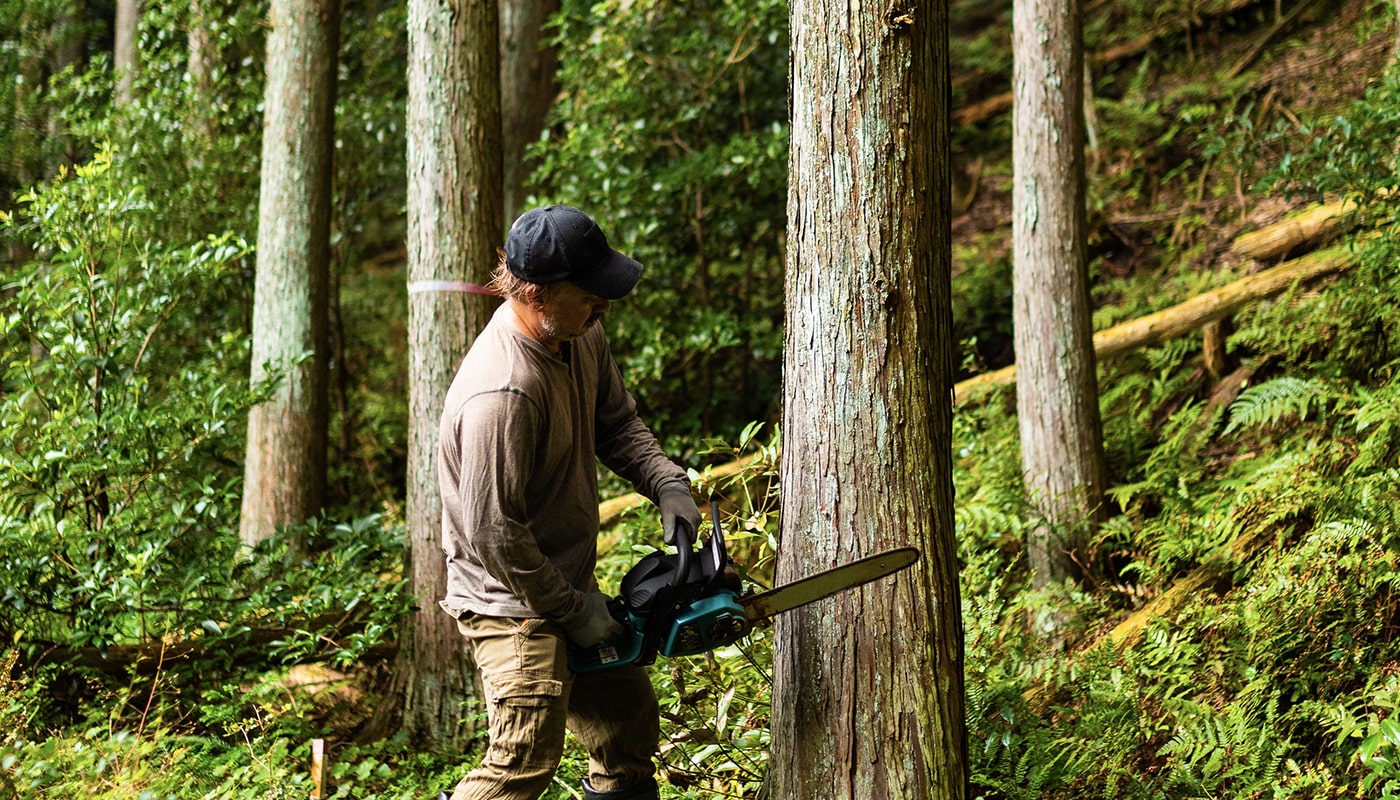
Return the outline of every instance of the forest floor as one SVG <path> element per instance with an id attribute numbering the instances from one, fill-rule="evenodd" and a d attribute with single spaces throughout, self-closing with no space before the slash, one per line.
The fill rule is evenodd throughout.
<path id="1" fill-rule="evenodd" d="M 1087 159 L 1089 245 L 1092 270 L 1114 278 L 1217 271 L 1235 267 L 1227 253 L 1236 235 L 1269 225 L 1321 198 L 1258 193 L 1252 184 L 1277 162 L 1281 152 L 1260 142 L 1256 162 L 1245 172 L 1201 153 L 1204 144 L 1183 132 L 1192 114 L 1222 111 L 1259 134 L 1282 122 L 1292 125 L 1353 103 L 1380 76 L 1390 56 L 1395 34 L 1377 19 L 1373 0 L 1306 1 L 1280 26 L 1271 3 L 1248 3 L 1223 19 L 1195 20 L 1181 30 L 1158 37 L 1147 48 L 1094 68 L 1094 88 L 1098 101 L 1133 107 L 1137 114 L 1121 118 L 1140 127 L 1145 137 L 1106 134 L 1108 123 L 1098 114 L 1099 146 Z M 1004 263 L 1009 293 L 1012 207 L 1010 111 L 956 132 L 954 201 L 972 196 L 952 221 L 955 277 L 972 261 Z M 987 329 L 1009 333 L 1009 319 L 972 323 L 984 368 L 995 369 L 1012 363 L 1010 343 L 1006 336 L 986 336 Z M 965 105 L 978 103 L 1007 89 L 983 80 L 976 86 L 984 95 L 963 97 Z M 1236 69 L 1240 79 L 1221 82 L 1219 75 Z"/>

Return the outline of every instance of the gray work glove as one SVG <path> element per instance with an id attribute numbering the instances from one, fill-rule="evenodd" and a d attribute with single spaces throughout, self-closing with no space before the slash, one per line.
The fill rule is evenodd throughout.
<path id="1" fill-rule="evenodd" d="M 688 486 L 681 482 L 677 481 L 663 485 L 659 491 L 657 501 L 661 516 L 664 542 L 669 545 L 675 544 L 677 526 L 686 525 L 689 540 L 693 546 L 702 517 Z"/>
<path id="2" fill-rule="evenodd" d="M 591 647 L 623 632 L 622 626 L 610 613 L 607 607 L 609 598 L 600 591 L 583 594 L 579 608 L 569 615 L 559 621 L 569 639 L 581 647 Z"/>

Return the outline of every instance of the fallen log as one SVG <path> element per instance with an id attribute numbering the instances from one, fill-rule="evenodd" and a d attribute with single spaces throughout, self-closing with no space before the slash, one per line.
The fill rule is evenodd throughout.
<path id="1" fill-rule="evenodd" d="M 1107 360 L 1130 350 L 1154 345 L 1195 330 L 1226 317 L 1254 302 L 1274 296 L 1297 284 L 1301 284 L 1341 271 L 1353 264 L 1353 255 L 1349 248 L 1340 246 L 1309 254 L 1233 282 L 1214 291 L 1199 295 L 1172 307 L 1098 332 L 1093 338 L 1096 359 Z M 970 402 L 989 389 L 1014 383 L 1016 379 L 1015 364 L 962 381 L 954 387 L 955 404 Z"/>
<path id="2" fill-rule="evenodd" d="M 1268 262 L 1285 255 L 1304 245 L 1326 241 L 1342 231 L 1346 216 L 1358 207 L 1353 201 L 1345 200 L 1313 206 L 1259 230 L 1239 235 L 1233 242 L 1229 251 L 1232 255 Z"/>

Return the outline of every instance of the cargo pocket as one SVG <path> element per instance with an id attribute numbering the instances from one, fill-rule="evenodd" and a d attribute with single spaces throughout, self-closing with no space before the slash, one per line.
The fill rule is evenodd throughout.
<path id="1" fill-rule="evenodd" d="M 563 754 L 567 709 L 561 701 L 563 682 L 531 672 L 513 671 L 490 676 L 486 683 L 491 735 L 488 757 L 495 767 L 511 770 L 544 769 L 552 773 Z"/>

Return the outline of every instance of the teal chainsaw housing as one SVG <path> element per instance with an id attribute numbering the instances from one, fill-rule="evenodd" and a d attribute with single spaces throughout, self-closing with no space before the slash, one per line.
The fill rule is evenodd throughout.
<path id="1" fill-rule="evenodd" d="M 576 673 L 587 673 L 629 664 L 648 665 L 659 655 L 670 657 L 695 655 L 732 643 L 747 635 L 752 627 L 739 600 L 740 580 L 725 550 L 717 501 L 712 500 L 713 535 L 699 552 L 692 551 L 689 530 L 677 531 L 676 553 L 652 552 L 631 568 L 622 580 L 621 595 L 609 601 L 609 612 L 623 626 L 623 633 L 587 649 L 570 644 L 568 655 L 569 667 Z"/>
<path id="2" fill-rule="evenodd" d="M 664 626 L 654 654 L 671 657 L 696 655 L 734 643 L 748 634 L 751 627 L 738 600 L 738 593 L 730 589 L 718 589 L 713 592 L 689 602 L 671 616 Z M 570 647 L 568 656 L 570 669 L 576 673 L 587 673 L 640 662 L 647 643 L 645 632 L 648 620 L 624 610 L 623 633 L 592 648 Z"/>
<path id="3" fill-rule="evenodd" d="M 696 655 L 733 643 L 748 634 L 750 627 L 742 607 L 737 600 L 737 593 L 727 589 L 719 589 L 713 594 L 702 597 L 692 602 L 679 613 L 671 623 L 660 649 L 661 654 L 668 657 Z"/>

